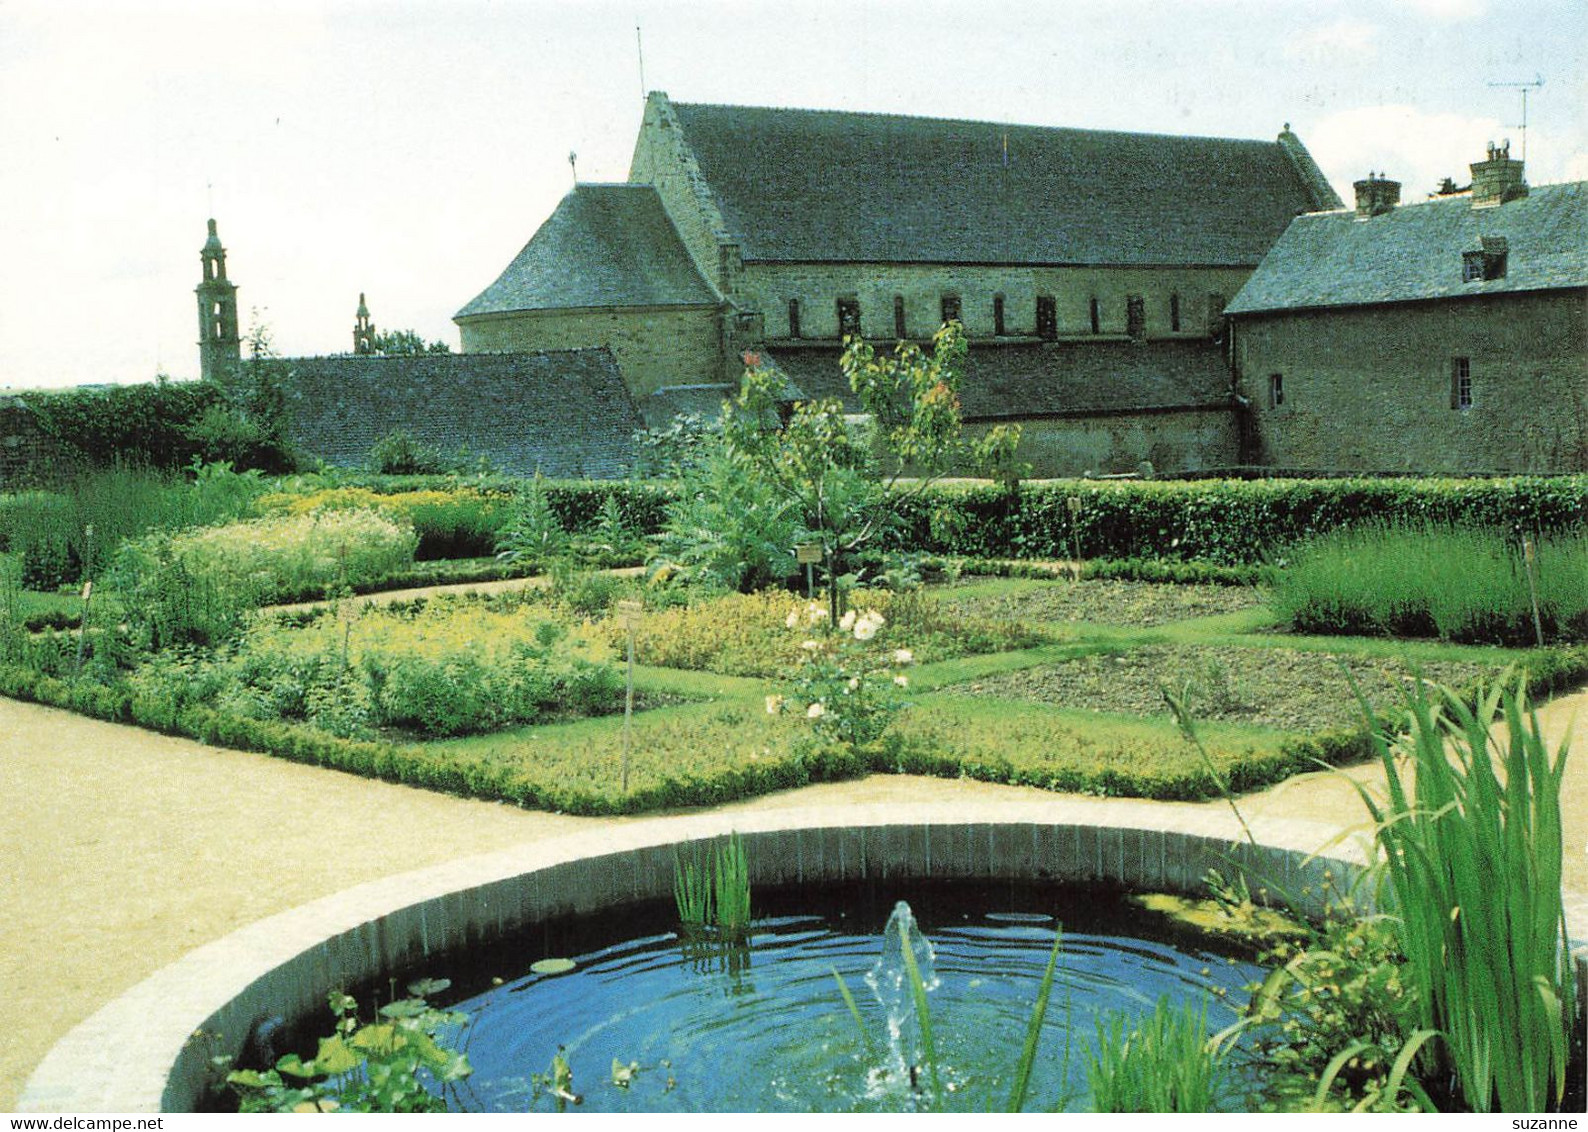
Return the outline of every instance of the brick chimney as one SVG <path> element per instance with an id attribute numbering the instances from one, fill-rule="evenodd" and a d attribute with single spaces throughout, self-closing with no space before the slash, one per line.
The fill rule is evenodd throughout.
<path id="1" fill-rule="evenodd" d="M 1366 179 L 1354 182 L 1357 219 L 1363 220 L 1390 212 L 1400 201 L 1401 182 L 1389 180 L 1382 174 L 1370 173 Z"/>
<path id="2" fill-rule="evenodd" d="M 1509 157 L 1509 139 L 1502 146 L 1489 143 L 1487 160 L 1469 165 L 1472 176 L 1471 205 L 1475 208 L 1498 206 L 1508 201 L 1524 197 L 1529 193 L 1523 176 L 1524 162 Z"/>

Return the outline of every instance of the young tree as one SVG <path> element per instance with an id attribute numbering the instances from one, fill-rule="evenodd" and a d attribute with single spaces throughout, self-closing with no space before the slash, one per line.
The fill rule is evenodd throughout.
<path id="1" fill-rule="evenodd" d="M 957 388 L 968 346 L 958 321 L 946 323 L 934 337 L 930 354 L 906 341 L 882 356 L 856 336 L 847 338 L 840 365 L 869 420 L 863 425 L 848 418 L 837 398 L 796 403 L 780 429 L 780 377 L 762 366 L 757 355 L 747 353 L 740 394 L 725 407 L 723 436 L 750 473 L 773 487 L 797 512 L 811 541 L 819 541 L 825 553 L 831 623 L 840 619 L 838 584 L 845 558 L 888 527 L 897 500 L 918 494 L 951 470 L 1009 463 L 1019 439 L 1019 426 L 998 426 L 974 444 L 963 440 Z"/>
<path id="2" fill-rule="evenodd" d="M 428 343 L 416 332 L 409 328 L 375 333 L 371 344 L 376 355 L 391 356 L 413 356 L 429 354 L 447 354 L 451 352 L 449 345 L 445 341 L 438 340 Z"/>

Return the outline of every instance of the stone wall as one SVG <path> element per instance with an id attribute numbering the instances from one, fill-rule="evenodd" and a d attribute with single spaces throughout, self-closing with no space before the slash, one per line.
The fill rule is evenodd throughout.
<path id="1" fill-rule="evenodd" d="M 724 380 L 719 314 L 714 308 L 650 308 L 572 309 L 472 317 L 459 322 L 464 353 L 554 350 L 605 346 L 612 352 L 631 394 L 639 398 L 667 385 L 692 384 Z"/>
<path id="2" fill-rule="evenodd" d="M 654 186 L 684 245 L 704 279 L 720 294 L 731 295 L 737 281 L 739 265 L 728 235 L 726 225 L 697 164 L 684 144 L 682 132 L 666 96 L 654 93 L 648 98 L 631 163 L 629 182 Z"/>
<path id="3" fill-rule="evenodd" d="M 1313 471 L 1461 473 L 1548 473 L 1588 471 L 1588 318 L 1583 291 L 1557 291 L 1240 318 L 1235 343 L 1239 388 L 1251 404 L 1256 462 L 1280 468 Z M 1470 376 L 1471 407 L 1452 407 L 1457 360 L 1465 358 Z M 1274 405 L 1270 384 L 1280 375 L 1283 401 Z"/>
<path id="4" fill-rule="evenodd" d="M 1022 434 L 1017 457 L 1031 465 L 1033 478 L 1080 476 L 1087 473 L 1102 475 L 1136 472 L 1144 461 L 1160 474 L 1227 468 L 1239 463 L 1239 428 L 1235 409 L 1211 407 L 1165 412 L 1124 413 L 1076 418 L 1049 418 L 1020 421 Z M 964 426 L 967 439 L 982 436 L 991 425 L 977 421 Z"/>
<path id="5" fill-rule="evenodd" d="M 1037 296 L 1055 298 L 1057 331 L 1062 336 L 1091 335 L 1091 298 L 1098 299 L 1099 333 L 1121 337 L 1127 333 L 1127 295 L 1143 296 L 1147 337 L 1207 338 L 1211 326 L 1210 295 L 1232 299 L 1252 272 L 1250 268 L 1168 268 L 1054 267 L 907 264 L 798 264 L 747 262 L 740 290 L 743 304 L 763 312 L 766 336 L 775 339 L 790 337 L 789 301 L 799 300 L 801 338 L 838 338 L 837 299 L 854 296 L 860 304 L 863 335 L 883 339 L 895 337 L 894 299 L 903 297 L 907 335 L 926 339 L 941 325 L 943 296 L 959 297 L 962 322 L 973 337 L 990 337 L 995 333 L 994 295 L 1004 295 L 1006 336 L 1036 336 Z M 1171 295 L 1179 295 L 1180 331 L 1172 330 Z"/>

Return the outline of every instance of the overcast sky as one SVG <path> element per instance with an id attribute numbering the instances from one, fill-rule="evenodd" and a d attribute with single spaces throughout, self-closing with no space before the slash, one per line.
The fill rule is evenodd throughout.
<path id="1" fill-rule="evenodd" d="M 1492 84 L 1544 80 L 1528 97 L 1527 174 L 1531 184 L 1588 179 L 1588 3 L 1583 0 L 725 0 L 428 0 L 301 3 L 0 0 L 0 388 L 197 376 L 195 288 L 207 216 L 217 218 L 245 329 L 262 322 L 281 355 L 345 352 L 361 290 L 379 328 L 410 328 L 458 347 L 451 315 L 495 278 L 570 188 L 570 150 L 581 180 L 624 180 L 647 86 L 680 101 L 860 110 L 1084 128 L 1271 139 L 1289 121 L 1344 198 L 1370 168 L 1405 182 L 1404 199 L 1421 199 L 1446 174 L 1462 182 L 1490 139 L 1521 145 L 1521 92 Z M 643 84 L 635 24 L 643 27 Z"/>

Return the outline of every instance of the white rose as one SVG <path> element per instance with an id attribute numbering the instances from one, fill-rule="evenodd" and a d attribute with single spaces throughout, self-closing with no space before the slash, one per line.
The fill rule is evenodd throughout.
<path id="1" fill-rule="evenodd" d="M 767 714 L 772 715 L 777 715 L 781 710 L 783 702 L 783 697 L 779 695 L 768 695 L 765 700 L 765 705 Z"/>
<path id="2" fill-rule="evenodd" d="M 791 611 L 785 620 L 785 626 L 790 629 L 796 627 L 799 621 L 799 617 L 797 611 Z"/>
<path id="3" fill-rule="evenodd" d="M 855 611 L 851 609 L 844 614 L 839 622 L 839 626 L 842 631 L 847 633 L 852 629 L 856 620 L 856 615 Z"/>
<path id="4" fill-rule="evenodd" d="M 807 717 L 811 719 L 816 719 L 822 717 L 825 713 L 825 707 L 819 702 L 811 704 L 807 710 Z"/>
<path id="5" fill-rule="evenodd" d="M 913 663 L 913 653 L 908 649 L 896 649 L 893 655 L 893 660 L 896 665 L 905 666 Z"/>
<path id="6" fill-rule="evenodd" d="M 908 677 L 903 674 L 898 674 L 893 679 L 893 683 L 899 687 L 903 688 L 908 686 Z"/>

